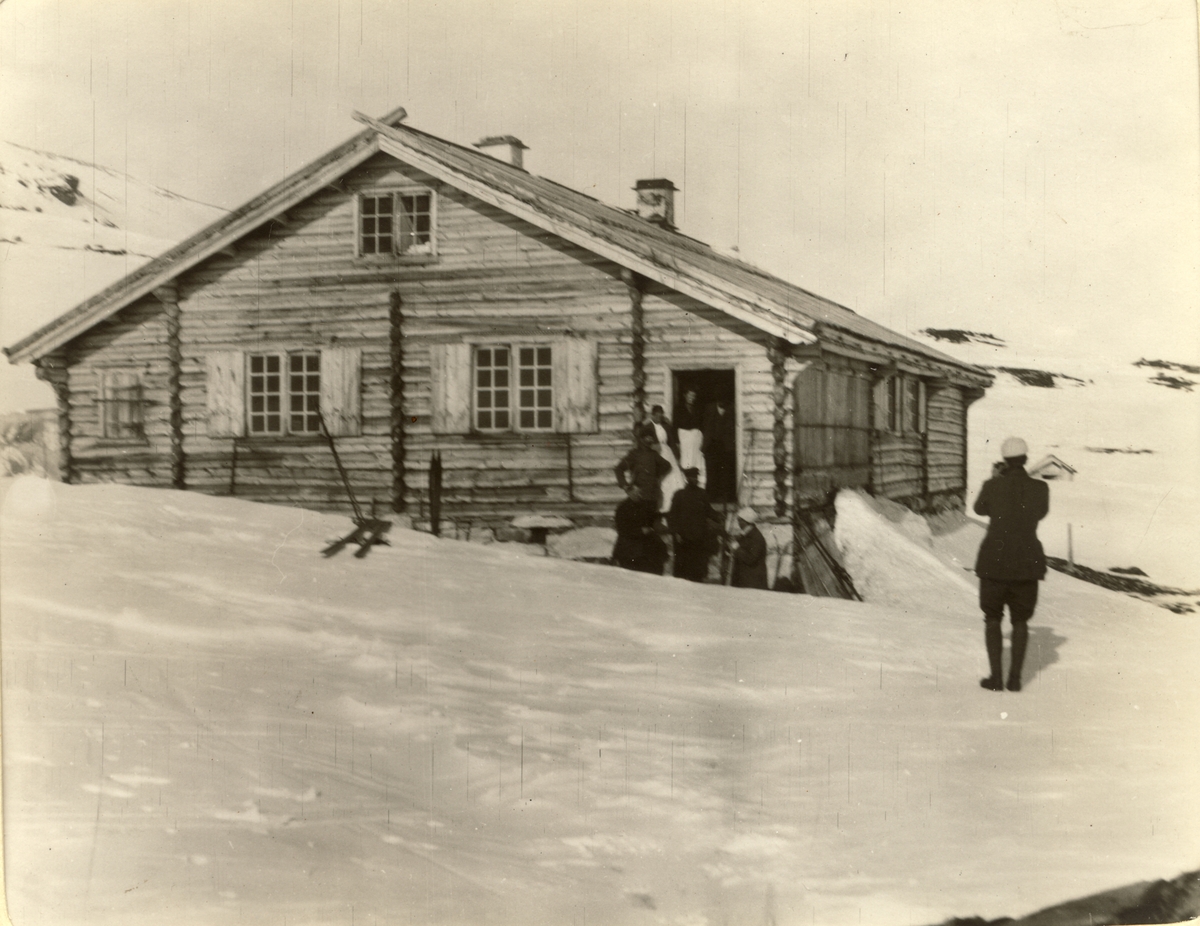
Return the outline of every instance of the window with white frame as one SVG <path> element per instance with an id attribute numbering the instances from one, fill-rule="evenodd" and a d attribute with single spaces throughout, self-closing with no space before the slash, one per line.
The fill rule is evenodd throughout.
<path id="1" fill-rule="evenodd" d="M 247 402 L 249 433 L 253 435 L 320 434 L 320 354 L 316 352 L 255 353 L 248 356 L 248 377 Z"/>
<path id="2" fill-rule="evenodd" d="M 905 374 L 893 374 L 878 382 L 875 394 L 876 410 L 875 417 L 877 429 L 896 434 L 922 434 L 926 427 L 926 405 L 927 401 L 925 383 L 918 377 Z"/>
<path id="3" fill-rule="evenodd" d="M 122 370 L 110 369 L 101 372 L 102 436 L 107 439 L 118 440 L 145 440 L 143 387 L 140 373 L 135 370 Z"/>
<path id="4" fill-rule="evenodd" d="M 553 354 L 551 346 L 543 345 L 488 345 L 474 347 L 474 429 L 482 432 L 554 430 L 554 409 Z"/>
<path id="5" fill-rule="evenodd" d="M 435 245 L 435 202 L 433 192 L 426 191 L 414 193 L 388 192 L 374 192 L 360 196 L 358 202 L 358 254 L 366 257 L 400 255 L 433 255 Z"/>

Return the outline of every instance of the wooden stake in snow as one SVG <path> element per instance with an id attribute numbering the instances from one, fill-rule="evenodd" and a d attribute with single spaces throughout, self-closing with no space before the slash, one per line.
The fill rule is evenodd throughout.
<path id="1" fill-rule="evenodd" d="M 1073 547 L 1072 524 L 1067 524 L 1067 547 L 1068 557 L 1067 557 L 1069 565 L 1074 566 Z"/>

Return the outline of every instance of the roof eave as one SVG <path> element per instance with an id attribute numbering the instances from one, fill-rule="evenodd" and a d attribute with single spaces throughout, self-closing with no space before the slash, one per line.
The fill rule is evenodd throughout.
<path id="1" fill-rule="evenodd" d="M 372 130 L 365 130 L 276 184 L 235 211 L 224 216 L 105 289 L 14 344 L 3 349 L 11 363 L 35 361 L 79 336 L 90 328 L 205 260 L 227 248 L 264 223 L 270 221 L 342 176 L 378 152 L 378 135 Z"/>

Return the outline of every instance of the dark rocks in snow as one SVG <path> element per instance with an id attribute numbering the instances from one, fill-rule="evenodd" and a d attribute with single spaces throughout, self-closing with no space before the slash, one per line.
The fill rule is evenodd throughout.
<path id="1" fill-rule="evenodd" d="M 77 204 L 79 185 L 79 178 L 66 173 L 63 177 L 64 183 L 48 186 L 43 189 L 68 206 L 73 206 Z"/>
<path id="2" fill-rule="evenodd" d="M 1115 591 L 1150 599 L 1162 596 L 1178 596 L 1189 597 L 1200 594 L 1200 590 L 1187 591 L 1158 585 L 1140 578 L 1124 575 L 1114 575 L 1109 572 L 1103 572 L 1056 557 L 1048 556 L 1047 561 L 1049 567 L 1078 579 Z M 1179 600 L 1155 603 L 1175 613 L 1191 613 L 1195 610 L 1189 603 Z"/>
<path id="3" fill-rule="evenodd" d="M 1152 454 L 1156 451 L 1149 449 L 1120 448 L 1102 447 L 1093 447 L 1089 446 L 1085 448 L 1088 452 L 1110 454 L 1114 453 L 1133 454 Z"/>
<path id="4" fill-rule="evenodd" d="M 1200 917 L 1200 870 L 1183 874 L 1169 881 L 1140 882 L 1049 907 L 1016 919 L 1005 917 L 989 920 L 978 916 L 951 918 L 938 926 L 1100 926 L 1104 924 L 1155 924 L 1182 923 Z"/>
<path id="5" fill-rule="evenodd" d="M 1110 567 L 1109 571 L 1114 573 L 1125 574 L 1123 575 L 1147 576 L 1147 574 L 1139 568 L 1135 566 L 1128 567 Z"/>
<path id="6" fill-rule="evenodd" d="M 1163 370 L 1190 373 L 1196 375 L 1200 375 L 1200 366 L 1186 364 L 1161 360 L 1148 360 L 1143 358 L 1135 362 L 1133 366 L 1154 368 Z"/>
<path id="7" fill-rule="evenodd" d="M 1003 340 L 992 334 L 952 328 L 947 329 L 925 328 L 919 332 L 935 340 L 944 341 L 955 344 L 978 343 L 1001 347 L 1007 346 Z"/>
<path id="8" fill-rule="evenodd" d="M 1023 368 L 998 366 L 994 369 L 1007 373 L 1024 385 L 1046 388 L 1055 388 L 1058 380 L 1063 380 L 1075 385 L 1086 385 L 1086 381 L 1069 375 L 1030 368 Z"/>
<path id="9" fill-rule="evenodd" d="M 1183 377 L 1171 376 L 1163 373 L 1159 373 L 1148 379 L 1150 383 L 1191 392 L 1194 385 L 1196 385 L 1196 381 L 1187 379 Z"/>

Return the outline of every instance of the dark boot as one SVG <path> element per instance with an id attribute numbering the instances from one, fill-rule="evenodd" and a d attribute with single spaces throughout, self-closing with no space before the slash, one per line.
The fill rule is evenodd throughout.
<path id="1" fill-rule="evenodd" d="M 1028 627 L 1026 621 L 1020 621 L 1012 624 L 1011 657 L 1007 686 L 1009 691 L 1016 692 L 1021 691 L 1021 674 L 1027 646 L 1028 636 Z"/>
<path id="2" fill-rule="evenodd" d="M 1003 691 L 1002 660 L 1003 640 L 1000 622 L 996 621 L 985 621 L 985 640 L 990 670 L 989 677 L 981 679 L 980 684 L 983 688 L 994 691 Z"/>

